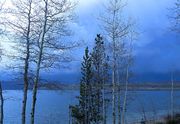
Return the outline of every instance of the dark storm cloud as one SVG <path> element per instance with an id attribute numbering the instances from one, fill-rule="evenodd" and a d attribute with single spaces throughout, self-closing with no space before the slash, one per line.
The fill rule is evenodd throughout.
<path id="1" fill-rule="evenodd" d="M 133 71 L 137 77 L 135 80 L 144 80 L 144 81 L 152 79 L 158 80 L 157 77 L 161 77 L 161 79 L 165 79 L 165 77 L 168 77 L 170 71 L 174 70 L 175 71 L 180 71 L 180 36 L 177 34 L 169 30 L 171 25 L 168 16 L 170 13 L 168 8 L 172 7 L 174 3 L 174 0 L 127 0 L 128 4 L 125 10 L 125 15 L 128 15 L 138 23 L 136 28 L 140 35 L 138 37 L 137 41 L 135 41 L 134 54 L 134 60 Z M 43 72 L 47 75 L 46 77 L 50 79 L 59 80 L 63 82 L 77 82 L 80 77 L 80 64 L 82 60 L 82 57 L 84 53 L 84 48 L 88 45 L 91 49 L 94 43 L 94 38 L 97 33 L 105 34 L 103 30 L 99 27 L 100 21 L 97 19 L 99 15 L 103 13 L 102 10 L 103 4 L 106 0 L 80 0 L 76 10 L 76 13 L 78 17 L 77 22 L 72 23 L 70 26 L 74 33 L 74 37 L 73 35 L 71 41 L 83 41 L 83 45 L 77 50 L 73 51 L 73 56 L 76 61 L 71 64 L 68 69 L 56 69 L 59 71 L 52 70 L 53 74 L 50 74 L 50 72 Z"/>
<path id="2" fill-rule="evenodd" d="M 135 80 L 150 81 L 156 81 L 169 80 L 169 74 L 172 70 L 177 72 L 180 71 L 180 63 L 179 65 L 180 57 L 180 37 L 175 33 L 169 30 L 171 25 L 168 16 L 170 14 L 169 9 L 173 6 L 174 2 L 173 0 L 139 0 L 137 1 L 133 0 L 129 0 L 127 6 L 125 10 L 125 15 L 129 15 L 136 21 L 137 25 L 137 30 L 140 34 L 135 42 L 134 53 L 134 60 L 133 71 L 135 76 L 136 76 Z M 99 27 L 98 23 L 101 23 L 97 19 L 102 10 L 101 6 L 104 1 L 100 0 L 99 2 L 92 4 L 94 5 L 89 5 L 88 9 L 84 8 L 78 12 L 79 18 L 79 24 L 78 24 L 81 28 L 84 27 L 82 32 L 86 32 L 83 34 L 83 38 L 87 44 L 87 45 L 92 46 L 94 37 L 96 33 L 100 33 L 105 34 Z M 83 47 L 81 51 L 81 57 L 83 54 Z M 74 66 L 74 68 L 81 68 L 78 66 Z M 75 71 L 74 74 L 78 74 Z"/>
<path id="3" fill-rule="evenodd" d="M 150 37 L 151 35 L 151 42 L 150 42 L 143 46 L 136 46 L 135 49 L 137 52 L 136 56 L 135 54 L 134 67 L 135 65 L 134 69 L 137 71 L 142 72 L 167 72 L 173 70 L 179 70 L 180 72 L 180 63 L 179 65 L 180 57 L 180 37 L 176 34 L 170 32 L 162 33 L 162 35 L 159 34 L 159 35 L 153 33 L 153 31 L 152 30 Z"/>

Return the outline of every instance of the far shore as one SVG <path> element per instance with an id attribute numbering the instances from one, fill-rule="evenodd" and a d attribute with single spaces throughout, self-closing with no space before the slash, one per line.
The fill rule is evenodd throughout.
<path id="1" fill-rule="evenodd" d="M 134 91 L 132 90 L 139 91 L 137 90 L 142 91 L 151 91 L 166 90 L 172 90 L 172 85 L 170 84 L 163 84 L 147 83 L 129 83 L 128 86 L 128 90 Z M 38 89 L 51 90 L 79 90 L 79 84 L 67 84 L 51 83 L 43 83 L 39 86 L 40 88 Z M 178 91 L 180 91 L 180 84 L 178 83 L 176 83 L 175 85 L 174 83 L 173 90 Z M 119 84 L 120 90 L 124 90 L 126 85 L 122 84 L 120 86 Z M 108 89 L 110 90 L 112 86 L 111 84 L 109 85 L 105 85 L 105 86 L 108 91 Z M 116 86 L 117 88 L 119 87 L 117 86 Z"/>
<path id="2" fill-rule="evenodd" d="M 172 90 L 172 84 L 168 83 L 129 83 L 128 86 L 128 90 L 133 91 L 159 91 L 168 90 Z M 55 83 L 51 82 L 49 83 L 42 83 L 38 85 L 39 90 L 79 90 L 79 83 Z M 3 90 L 23 90 L 23 83 L 4 83 L 2 84 Z M 176 82 L 175 84 L 174 82 L 173 90 L 178 91 L 180 91 L 180 83 Z M 116 86 L 116 88 L 120 87 L 120 90 L 124 90 L 125 88 L 125 84 L 122 83 L 122 84 Z M 110 82 L 107 86 L 106 84 L 105 87 L 107 90 L 111 90 L 112 86 L 112 85 Z M 30 90 L 32 90 L 32 84 L 30 84 L 29 89 Z M 95 86 L 93 87 L 97 87 L 99 86 Z M 101 85 L 100 87 L 102 87 Z"/>

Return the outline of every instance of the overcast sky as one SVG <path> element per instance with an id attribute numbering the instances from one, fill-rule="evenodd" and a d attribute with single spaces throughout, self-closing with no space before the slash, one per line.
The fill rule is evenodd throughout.
<path id="1" fill-rule="evenodd" d="M 180 72 L 180 63 L 179 65 L 180 57 L 180 36 L 170 30 L 171 25 L 171 21 L 168 16 L 171 14 L 170 10 L 173 6 L 175 1 L 173 0 L 127 0 L 127 5 L 124 11 L 125 15 L 132 18 L 136 23 L 136 27 L 139 35 L 134 47 L 134 62 L 133 69 L 136 74 L 135 75 L 140 79 L 145 80 L 144 78 L 148 77 L 148 79 L 156 77 L 163 78 L 167 78 L 164 80 L 168 80 L 169 76 L 167 76 L 171 71 Z M 82 39 L 86 40 L 88 45 L 93 45 L 95 34 L 99 33 L 103 34 L 103 31 L 99 27 L 99 23 L 100 23 L 97 19 L 100 14 L 103 13 L 102 11 L 103 4 L 105 4 L 105 0 L 80 0 L 80 4 L 77 10 L 77 14 L 79 17 L 79 22 L 77 25 L 78 30 L 77 37 L 79 32 Z"/>
<path id="2" fill-rule="evenodd" d="M 134 62 L 133 69 L 137 74 L 148 73 L 154 74 L 155 73 L 162 74 L 169 73 L 171 70 L 180 71 L 180 36 L 175 33 L 170 31 L 170 21 L 168 17 L 170 13 L 169 9 L 173 7 L 174 0 L 127 0 L 127 5 L 124 11 L 125 15 L 132 18 L 136 23 L 136 28 L 139 33 L 139 35 L 134 47 Z M 74 32 L 74 36 L 73 36 L 72 40 L 84 41 L 84 45 L 73 53 L 76 53 L 76 57 L 75 57 L 77 61 L 71 63 L 70 69 L 61 69 L 60 72 L 57 72 L 56 75 L 61 76 L 69 76 L 74 80 L 79 80 L 80 67 L 81 59 L 83 55 L 83 50 L 87 45 L 93 47 L 94 39 L 97 33 L 101 33 L 103 36 L 104 32 L 99 27 L 100 22 L 97 19 L 99 15 L 103 13 L 103 4 L 108 0 L 79 0 L 79 3 L 75 11 L 77 18 L 75 22 L 71 24 L 71 27 Z M 6 48 L 7 50 L 8 48 L 5 42 Z M 67 81 L 65 80 L 61 79 L 63 81 Z"/>

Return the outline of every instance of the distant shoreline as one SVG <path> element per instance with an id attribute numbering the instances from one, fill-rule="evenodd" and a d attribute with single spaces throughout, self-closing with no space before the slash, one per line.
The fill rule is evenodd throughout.
<path id="1" fill-rule="evenodd" d="M 133 91 L 133 90 L 138 91 L 156 91 L 171 90 L 171 84 L 166 84 L 168 83 L 164 84 L 147 83 L 129 83 L 128 88 L 128 90 Z M 39 90 L 79 90 L 79 84 L 73 84 L 57 83 L 42 83 L 40 84 L 39 85 Z M 18 84 L 8 85 L 4 84 L 3 89 L 4 90 L 22 90 L 23 88 L 23 84 Z M 176 91 L 180 91 L 180 83 L 175 83 L 174 86 L 174 90 Z M 112 85 L 110 84 L 108 85 L 105 86 L 105 87 L 107 90 L 111 90 Z M 120 90 L 124 90 L 126 85 L 122 84 L 120 86 L 119 84 Z M 32 86 L 30 86 L 29 90 L 33 89 L 32 88 Z M 118 86 L 115 87 L 118 88 Z"/>
<path id="2" fill-rule="evenodd" d="M 133 91 L 133 90 L 138 91 L 138 90 L 141 91 L 158 91 L 158 90 L 160 91 L 167 90 L 165 91 L 170 90 L 171 90 L 171 84 L 136 84 L 138 83 L 134 84 L 132 84 L 132 83 L 128 85 L 128 90 Z M 60 84 L 44 83 L 46 84 L 42 84 L 38 87 L 40 87 L 39 90 L 79 90 L 79 84 Z M 176 91 L 180 91 L 180 84 L 174 84 L 174 90 Z M 107 85 L 105 86 L 107 90 L 111 90 L 112 85 Z M 120 85 L 120 90 L 124 90 L 125 89 L 125 85 Z M 118 86 L 115 87 L 118 88 Z"/>

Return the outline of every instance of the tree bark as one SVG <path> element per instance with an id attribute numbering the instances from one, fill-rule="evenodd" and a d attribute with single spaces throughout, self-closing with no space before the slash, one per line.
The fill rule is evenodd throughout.
<path id="1" fill-rule="evenodd" d="M 22 105 L 23 103 L 22 108 L 22 124 L 25 124 L 26 122 L 26 107 L 27 101 L 28 87 L 29 83 L 28 78 L 29 65 L 30 51 L 30 38 L 31 22 L 31 9 L 32 1 L 30 1 L 28 16 L 28 26 L 26 40 L 27 44 L 26 42 L 26 56 L 25 60 L 24 75 L 24 89 L 23 100 Z"/>
<path id="2" fill-rule="evenodd" d="M 103 97 L 103 124 L 106 124 L 106 109 L 105 111 L 106 107 L 105 104 L 106 106 L 105 101 L 105 79 L 103 79 L 103 89 L 102 93 Z"/>
<path id="3" fill-rule="evenodd" d="M 117 83 L 118 83 L 118 91 L 117 91 L 117 96 L 118 98 L 117 98 L 117 101 L 118 101 L 118 124 L 121 124 L 121 96 L 120 96 L 122 94 L 120 93 L 120 77 L 119 77 L 120 75 L 119 75 L 119 70 L 117 70 L 117 78 L 118 78 Z M 118 64 L 119 65 L 119 64 Z M 119 66 L 118 67 L 119 67 Z"/>
<path id="4" fill-rule="evenodd" d="M 116 86 L 115 81 L 115 67 L 113 67 L 112 80 L 112 86 L 113 84 L 112 89 L 112 112 L 113 120 L 113 124 L 116 124 L 116 99 L 115 90 Z"/>
<path id="5" fill-rule="evenodd" d="M 48 0 L 44 0 L 45 4 L 44 18 L 44 22 L 42 32 L 39 40 L 40 44 L 40 50 L 39 52 L 37 65 L 36 70 L 36 77 L 34 82 L 33 91 L 33 101 L 31 111 L 31 124 L 34 124 L 35 108 L 36 106 L 37 95 L 37 91 L 39 79 L 41 64 L 43 52 L 44 45 L 44 41 L 47 25 L 47 20 L 48 4 Z"/>
<path id="6" fill-rule="evenodd" d="M 112 37 L 113 49 L 112 47 L 113 51 L 113 60 L 112 75 L 112 86 L 113 84 L 112 89 L 112 110 L 113 124 L 116 124 L 116 92 L 115 94 L 116 90 L 115 91 L 116 87 L 116 49 L 115 51 L 116 47 L 115 34 L 116 36 L 115 31 L 115 22 L 116 10 L 114 10 L 113 13 L 113 26 Z"/>

